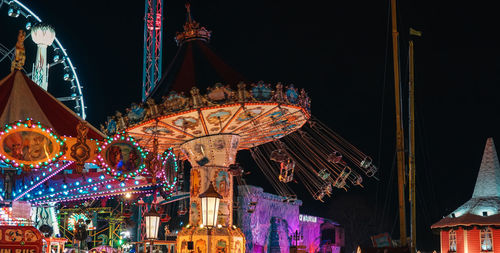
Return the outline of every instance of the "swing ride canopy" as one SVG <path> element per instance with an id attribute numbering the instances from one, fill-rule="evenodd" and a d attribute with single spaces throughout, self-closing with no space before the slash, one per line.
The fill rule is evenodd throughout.
<path id="1" fill-rule="evenodd" d="M 109 117 L 103 130 L 109 136 L 123 131 L 134 137 L 141 146 L 149 150 L 156 149 L 160 152 L 169 148 L 173 149 L 180 159 L 187 159 L 188 150 L 181 150 L 192 140 L 207 140 L 214 136 L 229 135 L 238 136 L 239 142 L 236 146 L 226 145 L 222 141 L 214 146 L 208 143 L 196 145 L 194 152 L 198 154 L 217 151 L 206 150 L 207 144 L 218 150 L 250 150 L 252 156 L 264 174 L 271 182 L 278 194 L 296 199 L 295 195 L 286 184 L 298 178 L 316 200 L 322 200 L 325 195 L 331 195 L 333 187 L 347 190 L 349 184 L 362 186 L 362 174 L 372 177 L 377 171 L 370 158 L 311 115 L 310 100 L 305 90 L 278 83 L 272 85 L 264 82 L 249 82 L 216 55 L 208 44 L 212 33 L 192 19 L 188 5 L 188 17 L 182 32 L 177 33 L 175 38 L 179 47 L 173 61 L 168 68 L 162 79 L 145 103 L 133 103 L 130 108 Z"/>
<path id="2" fill-rule="evenodd" d="M 145 148 L 152 149 L 154 137 L 158 139 L 159 151 L 172 147 L 177 150 L 179 145 L 190 140 L 205 136 L 223 134 L 235 134 L 241 137 L 239 149 L 246 149 L 276 140 L 302 127 L 310 117 L 310 100 L 305 91 L 296 89 L 293 85 L 286 86 L 280 83 L 272 85 L 263 82 L 249 83 L 213 52 L 208 43 L 211 33 L 192 19 L 188 8 L 188 16 L 183 32 L 178 32 L 175 38 L 179 47 L 174 59 L 163 76 L 163 78 L 153 91 L 145 105 L 133 104 L 131 108 L 108 119 L 106 131 L 108 135 L 121 131 L 125 131 L 136 139 Z"/>

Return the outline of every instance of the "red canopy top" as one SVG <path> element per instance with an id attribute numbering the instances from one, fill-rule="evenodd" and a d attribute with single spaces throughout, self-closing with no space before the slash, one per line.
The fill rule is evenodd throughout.
<path id="1" fill-rule="evenodd" d="M 58 135 L 76 137 L 77 133 L 76 128 L 79 122 L 84 121 L 71 110 L 31 80 L 22 71 L 16 70 L 0 81 L 0 123 L 2 126 L 13 122 L 30 118 L 43 124 L 53 129 Z M 89 124 L 86 125 L 89 127 L 87 138 L 101 140 L 104 136 L 102 133 Z"/>

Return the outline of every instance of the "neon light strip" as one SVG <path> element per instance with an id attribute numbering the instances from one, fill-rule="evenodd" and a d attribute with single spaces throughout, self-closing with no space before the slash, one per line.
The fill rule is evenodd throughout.
<path id="1" fill-rule="evenodd" d="M 153 186 L 152 184 L 149 184 L 145 185 L 141 185 L 129 187 L 118 189 L 113 189 L 105 191 L 97 192 L 91 192 L 85 193 L 78 195 L 64 197 L 54 198 L 56 199 L 43 200 L 46 202 L 54 202 L 60 200 L 69 200 L 77 198 L 86 197 L 91 197 L 97 195 L 111 193 L 109 194 L 120 192 L 120 191 L 124 192 L 128 190 L 138 189 L 148 187 Z"/>
<path id="2" fill-rule="evenodd" d="M 65 193 L 63 192 L 68 192 L 68 193 L 82 189 L 90 188 L 97 185 L 101 184 L 110 183 L 111 181 L 115 181 L 115 180 L 113 177 L 112 179 L 104 180 L 105 181 L 100 181 L 90 184 L 79 186 L 75 188 L 72 188 L 64 190 L 64 189 L 60 191 L 48 194 L 34 198 L 28 201 L 34 201 L 41 200 L 44 198 L 50 197 L 52 198 L 56 196 Z"/>
<path id="3" fill-rule="evenodd" d="M 64 48 L 57 38 L 54 39 L 56 43 L 63 53 L 72 71 L 73 75 L 77 84 L 77 88 L 80 95 L 81 111 L 81 115 L 84 120 L 86 118 L 85 107 L 81 88 L 79 80 L 74 67 Z M 32 11 L 18 0 L 13 1 L 24 9 L 33 17 L 39 22 L 43 21 Z"/>
<path id="4" fill-rule="evenodd" d="M 34 185 L 12 200 L 15 201 L 16 201 L 32 190 L 34 189 L 49 179 L 60 172 L 61 171 L 65 169 L 70 165 L 74 163 L 75 162 L 71 161 L 70 162 L 63 166 L 62 166 L 54 171 L 53 173 L 44 178 Z"/>
<path id="5" fill-rule="evenodd" d="M 65 197 L 57 199 L 44 200 L 36 203 L 40 204 L 52 202 L 64 202 L 80 200 L 88 199 L 93 198 L 109 197 L 110 196 L 123 195 L 129 193 L 134 194 L 141 193 L 152 192 L 155 190 L 149 189 L 150 190 L 136 191 L 129 191 L 131 190 L 140 188 L 144 188 L 153 185 L 145 185 L 147 186 L 131 187 L 127 189 L 117 190 L 113 190 L 102 192 L 88 193 L 77 196 L 69 197 Z"/>
<path id="6" fill-rule="evenodd" d="M 141 191 L 130 191 L 117 193 L 97 195 L 95 196 L 87 196 L 78 198 L 68 199 L 62 200 L 58 203 L 63 202 L 76 201 L 81 200 L 92 199 L 96 199 L 104 197 L 109 197 L 113 196 L 124 195 L 128 193 L 135 194 L 149 193 L 153 193 L 155 191 L 153 190 L 145 190 Z M 43 201 L 36 204 L 41 204 L 48 203 L 47 201 Z"/>

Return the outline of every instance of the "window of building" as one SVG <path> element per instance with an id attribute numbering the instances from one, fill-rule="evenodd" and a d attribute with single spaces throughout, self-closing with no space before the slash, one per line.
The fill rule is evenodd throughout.
<path id="1" fill-rule="evenodd" d="M 449 251 L 452 252 L 456 252 L 457 245 L 456 238 L 456 234 L 455 230 L 450 230 L 449 235 Z"/>
<path id="2" fill-rule="evenodd" d="M 481 250 L 482 252 L 487 251 L 492 251 L 492 230 L 489 228 L 485 228 L 480 230 L 480 240 Z"/>

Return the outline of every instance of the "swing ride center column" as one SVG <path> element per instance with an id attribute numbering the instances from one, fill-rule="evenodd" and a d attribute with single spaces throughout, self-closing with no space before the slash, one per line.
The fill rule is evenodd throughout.
<path id="1" fill-rule="evenodd" d="M 180 250 L 189 249 L 199 250 L 203 252 L 215 252 L 220 248 L 225 248 L 227 252 L 244 252 L 244 236 L 240 230 L 233 225 L 233 177 L 229 170 L 229 166 L 235 163 L 235 159 L 239 144 L 240 136 L 232 134 L 220 134 L 201 137 L 183 143 L 180 147 L 183 152 L 187 157 L 192 166 L 190 177 L 190 194 L 189 225 L 184 228 L 178 235 L 177 243 Z M 217 219 L 217 224 L 212 228 L 203 228 L 201 202 L 199 195 L 207 190 L 211 183 L 215 189 L 222 197 L 220 201 Z"/>

